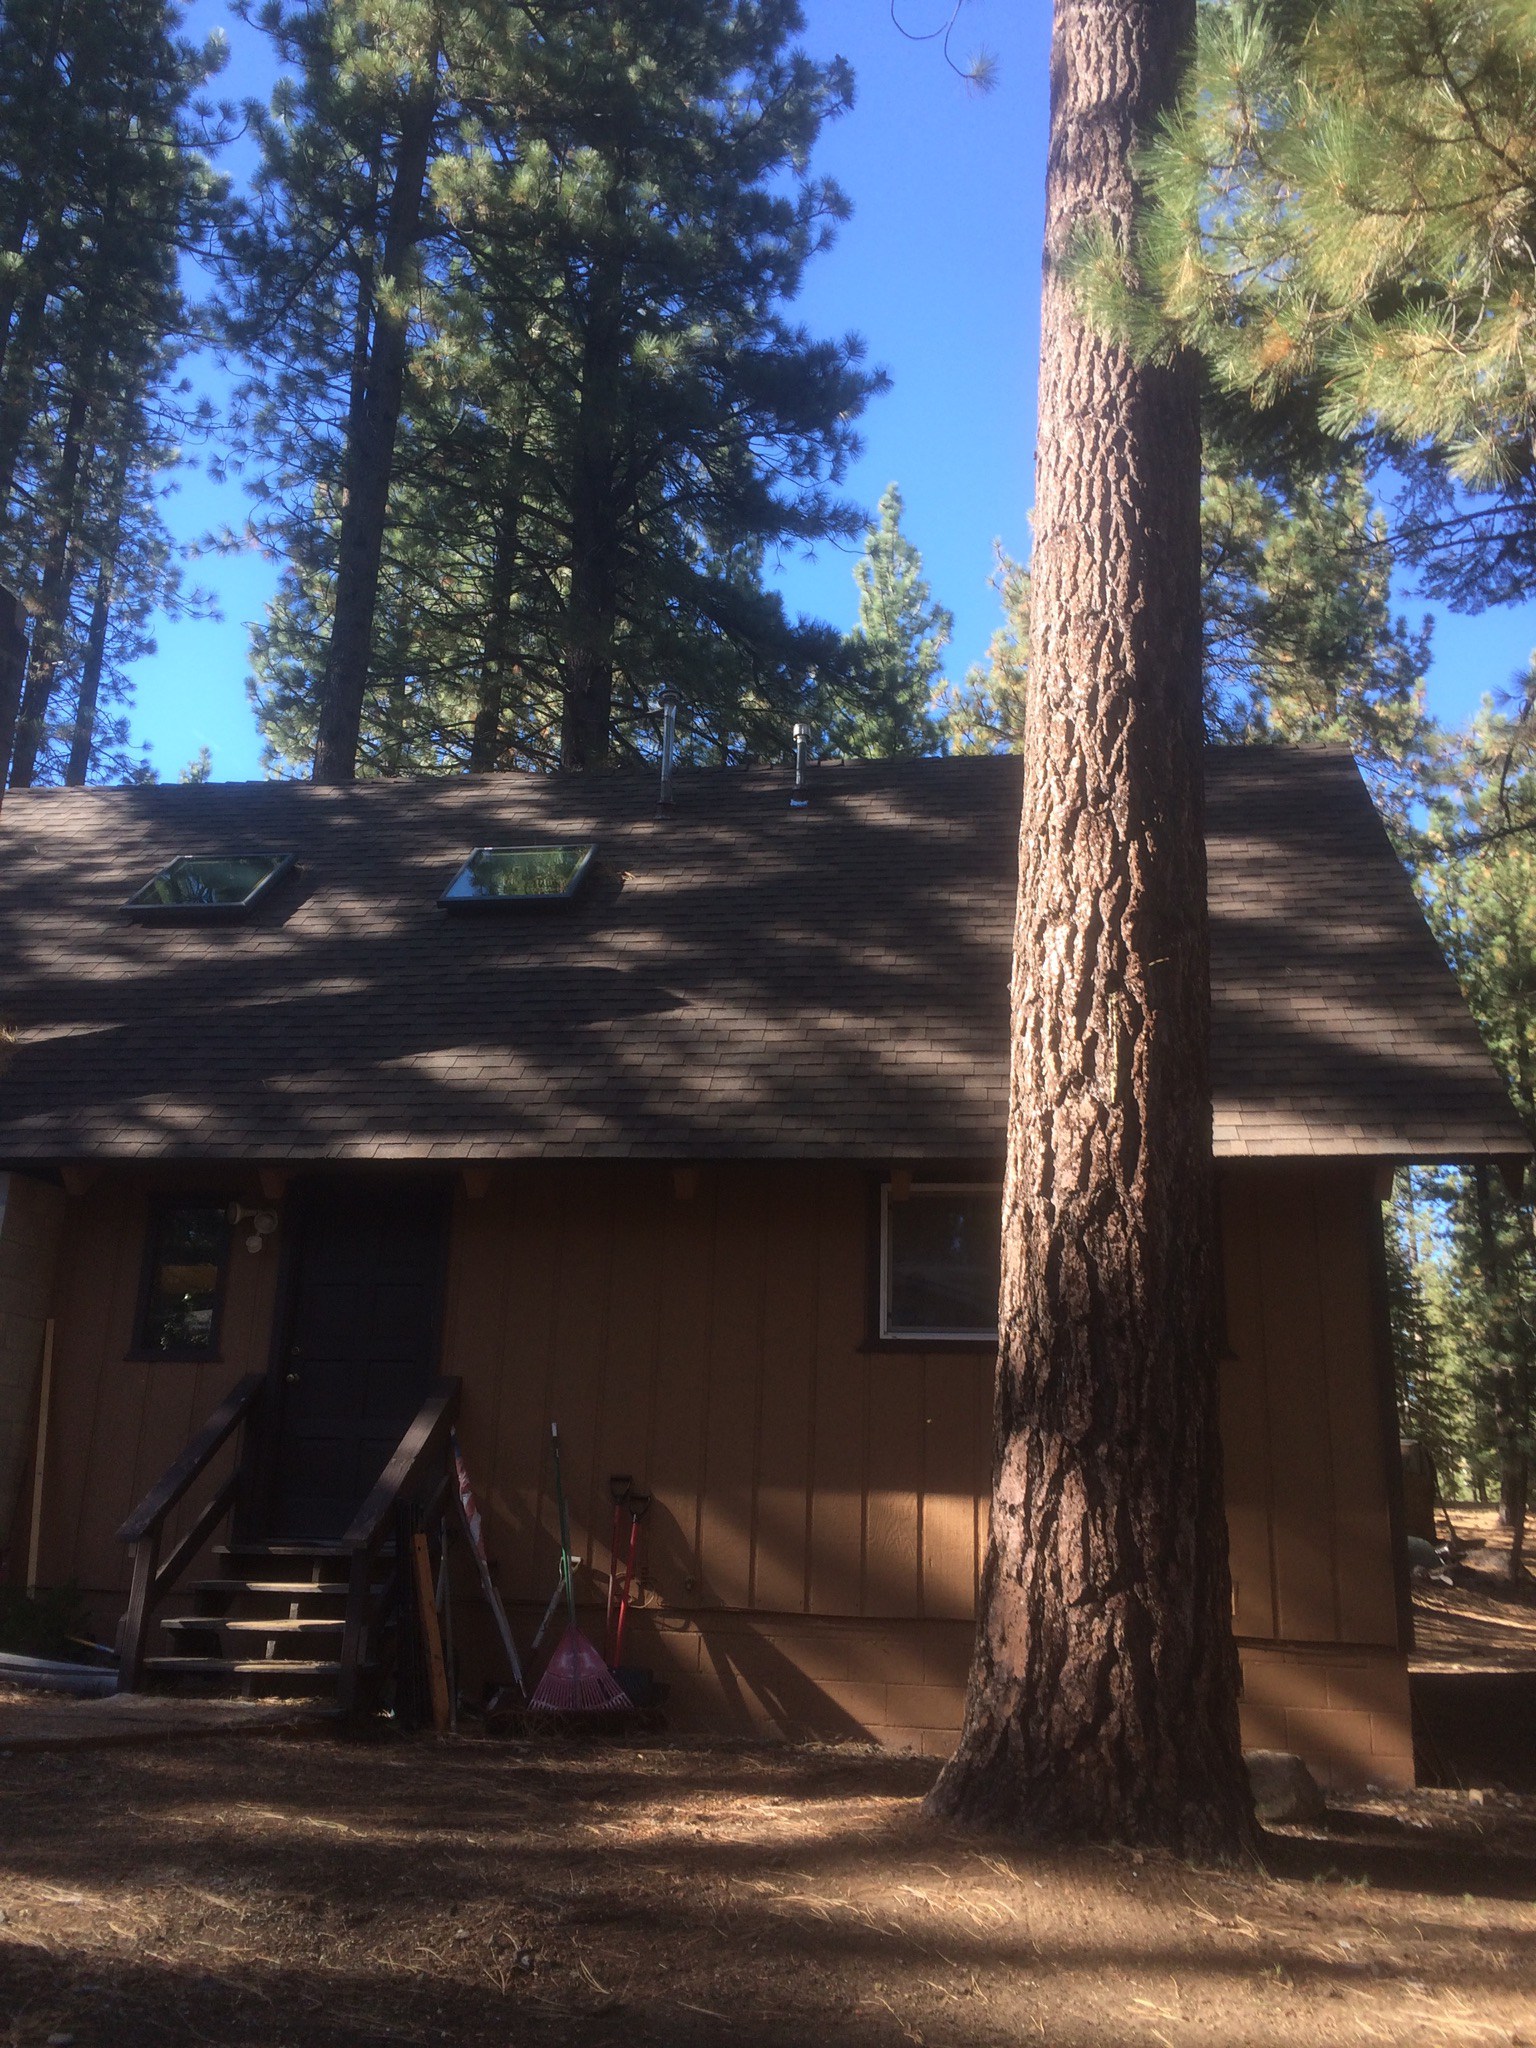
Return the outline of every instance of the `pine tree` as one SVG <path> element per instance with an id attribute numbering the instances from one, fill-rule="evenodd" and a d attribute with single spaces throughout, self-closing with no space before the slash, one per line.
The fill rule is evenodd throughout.
<path id="1" fill-rule="evenodd" d="M 1240 743 L 1327 741 L 1351 745 L 1401 845 L 1408 846 L 1419 807 L 1436 790 L 1440 740 L 1424 703 L 1430 629 L 1412 629 L 1390 609 L 1393 549 L 1357 459 L 1328 448 L 1333 463 L 1320 471 L 1294 459 L 1257 469 L 1221 435 L 1219 416 L 1206 435 L 1202 494 L 1203 616 L 1206 730 L 1213 742 Z M 1028 571 L 1000 554 L 996 576 L 1006 615 L 986 660 L 935 697 L 935 713 L 947 744 L 956 752 L 1009 750 L 1022 744 L 1028 669 Z"/>
<path id="2" fill-rule="evenodd" d="M 1536 330 L 1530 286 L 1536 215 L 1536 15 L 1523 0 L 1232 0 L 1201 11 L 1197 56 L 1178 106 L 1144 160 L 1148 187 L 1131 265 L 1101 232 L 1079 238 L 1078 269 L 1097 314 L 1152 354 L 1177 343 L 1198 349 L 1224 387 L 1263 404 L 1304 395 L 1338 436 L 1367 433 L 1414 481 L 1403 533 L 1434 587 L 1462 602 L 1501 601 L 1528 591 L 1536 574 Z"/>
<path id="3" fill-rule="evenodd" d="M 1417 871 L 1421 898 L 1527 1127 L 1536 1135 L 1536 803 L 1536 764 L 1531 763 L 1523 718 L 1488 705 L 1444 763 L 1442 788 L 1431 808 Z M 1471 1453 L 1497 1468 L 1502 1498 L 1514 1528 L 1522 1534 L 1536 1419 L 1536 1260 L 1530 1192 L 1514 1198 L 1484 1169 L 1439 1177 L 1446 1222 L 1437 1261 L 1443 1270 L 1437 1325 L 1439 1355 L 1472 1406 Z M 1511 1575 L 1522 1573 L 1519 1543 L 1512 1552 Z"/>
<path id="4" fill-rule="evenodd" d="M 444 105 L 443 63 L 467 59 L 474 9 L 440 0 L 321 0 L 316 6 L 268 0 L 255 16 L 289 66 L 268 108 L 252 110 L 262 155 L 251 204 L 226 238 L 225 271 L 237 296 L 228 321 L 229 339 L 256 367 L 244 394 L 246 443 L 261 447 L 265 467 L 258 486 L 282 507 L 275 522 L 300 574 L 322 569 L 331 579 L 323 670 L 316 680 L 314 773 L 323 782 L 352 780 L 369 684 L 387 517 L 415 323 L 421 320 L 430 245 L 442 230 L 431 196 L 431 174 L 454 117 Z"/>
<path id="5" fill-rule="evenodd" d="M 1464 1379 L 1443 1340 L 1443 1232 L 1437 1240 L 1435 1222 L 1445 1176 L 1406 1167 L 1395 1175 L 1385 1240 L 1388 1304 L 1391 1321 L 1401 1435 L 1423 1444 L 1433 1462 L 1442 1496 L 1477 1459 L 1474 1406 Z"/>
<path id="6" fill-rule="evenodd" d="M 1057 0 L 1052 44 L 1030 677 L 1012 1002 L 1012 1079 L 1006 1168 L 992 1512 L 964 1728 L 928 1803 L 938 1815 L 1032 1832 L 1158 1843 L 1188 1854 L 1233 1854 L 1251 1839 L 1251 1802 L 1240 1756 L 1218 1437 L 1200 678 L 1199 395 L 1194 363 L 1138 364 L 1084 321 L 1062 268 L 1077 222 L 1091 212 L 1128 236 L 1135 199 L 1132 148 L 1174 94 L 1194 10 L 1162 0 Z"/>
<path id="7" fill-rule="evenodd" d="M 174 373 L 188 336 L 189 314 L 176 281 L 179 257 L 201 241 L 220 199 L 203 147 L 218 138 L 218 122 L 193 97 L 223 59 L 220 39 L 199 50 L 177 37 L 182 11 L 163 0 L 126 0 L 108 9 L 77 0 L 25 0 L 0 15 L 0 573 L 22 591 L 34 621 L 24 690 L 8 771 L 12 783 L 122 769 L 126 736 L 120 719 L 96 716 L 127 688 L 122 673 L 152 611 L 201 602 L 185 591 L 157 506 L 157 479 L 178 457 L 186 420 Z"/>
<path id="8" fill-rule="evenodd" d="M 591 766 L 655 746 L 655 694 L 670 682 L 689 703 L 688 744 L 720 759 L 778 751 L 831 647 L 827 630 L 790 618 L 761 575 L 768 550 L 857 529 L 857 513 L 831 492 L 857 445 L 853 422 L 880 379 L 861 368 L 856 339 L 816 343 L 783 316 L 806 264 L 847 208 L 839 192 L 805 168 L 819 130 L 850 98 L 846 67 L 815 65 L 791 47 L 802 17 L 792 1 L 626 0 L 612 7 L 541 10 L 532 34 L 518 8 L 439 9 L 438 121 L 415 260 L 412 318 L 378 559 L 368 672 L 358 704 L 360 767 Z M 341 619 L 338 555 L 351 388 L 348 369 L 365 247 L 325 225 L 376 211 L 373 182 L 342 206 L 367 155 L 362 132 L 334 161 L 284 139 L 315 120 L 336 61 L 320 81 L 270 116 L 265 216 L 231 244 L 232 263 L 257 252 L 266 266 L 241 330 L 265 355 L 252 395 L 251 434 L 282 457 L 264 466 L 265 526 L 292 564 L 256 658 L 257 692 L 269 745 L 293 767 L 317 735 L 320 680 Z M 313 240 L 332 254 L 302 307 L 275 290 Z M 389 28 L 380 7 L 332 0 L 328 22 L 369 14 L 382 48 Z"/>
<path id="9" fill-rule="evenodd" d="M 1029 571 L 994 543 L 995 565 L 990 581 L 1000 595 L 1004 620 L 991 637 L 985 661 L 970 666 L 961 682 L 940 681 L 933 688 L 930 711 L 948 753 L 973 754 L 1014 751 L 1022 745 L 1027 697 L 1030 588 Z"/>
<path id="10" fill-rule="evenodd" d="M 1424 696 L 1430 653 L 1430 623 L 1414 628 L 1392 611 L 1393 549 L 1385 520 L 1366 485 L 1361 461 L 1341 451 L 1328 469 L 1307 471 L 1283 464 L 1266 477 L 1244 469 L 1217 444 L 1209 448 L 1202 507 L 1207 728 L 1213 738 L 1229 742 L 1330 742 L 1350 745 L 1399 844 L 1407 845 L 1419 807 L 1435 790 L 1440 742 Z"/>
<path id="11" fill-rule="evenodd" d="M 930 700 L 942 656 L 953 630 L 953 615 L 933 601 L 919 552 L 900 527 L 905 504 L 897 483 L 890 483 L 879 500 L 876 524 L 867 529 L 854 577 L 859 593 L 858 625 L 847 641 L 850 700 L 834 709 L 828 721 L 828 741 L 835 750 L 846 755 L 888 758 L 935 752 L 940 739 L 929 717 Z"/>

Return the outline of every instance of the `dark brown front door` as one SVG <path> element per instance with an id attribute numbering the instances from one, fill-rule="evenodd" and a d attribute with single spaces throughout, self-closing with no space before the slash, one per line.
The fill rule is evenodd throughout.
<path id="1" fill-rule="evenodd" d="M 436 1377 L 447 1202 L 441 1182 L 372 1184 L 365 1180 L 314 1184 L 302 1197 L 284 1343 L 276 1362 L 276 1422 L 267 1533 L 274 1537 L 325 1539 L 341 1535 L 376 1480 Z"/>

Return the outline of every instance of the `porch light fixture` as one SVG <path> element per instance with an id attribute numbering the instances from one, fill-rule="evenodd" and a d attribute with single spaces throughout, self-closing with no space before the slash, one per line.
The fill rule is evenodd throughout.
<path id="1" fill-rule="evenodd" d="M 215 920 L 245 917 L 295 863 L 292 854 L 258 853 L 181 855 L 174 858 L 119 907 L 137 920 Z"/>
<path id="2" fill-rule="evenodd" d="M 441 906 L 451 910 L 511 907 L 550 908 L 568 902 L 581 890 L 596 850 L 589 844 L 475 848 L 438 900 Z"/>

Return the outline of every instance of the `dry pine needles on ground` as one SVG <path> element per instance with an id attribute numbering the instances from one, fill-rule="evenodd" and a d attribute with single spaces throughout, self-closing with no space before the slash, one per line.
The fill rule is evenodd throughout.
<path id="1" fill-rule="evenodd" d="M 714 1744 L 344 1743 L 247 1737 L 237 1741 L 9 1757 L 0 1787 L 0 2041 L 14 2047 L 132 2048 L 209 2042 L 265 2048 L 340 2048 L 396 2042 L 632 2048 L 641 2043 L 857 2044 L 1192 2043 L 1536 2042 L 1536 1802 L 1424 1794 L 1360 1802 L 1320 1832 L 1271 1835 L 1267 1873 L 1199 1872 L 1166 1859 L 1104 1852 L 1046 1852 L 944 1832 L 918 1814 L 932 1765 L 866 1751 Z"/>

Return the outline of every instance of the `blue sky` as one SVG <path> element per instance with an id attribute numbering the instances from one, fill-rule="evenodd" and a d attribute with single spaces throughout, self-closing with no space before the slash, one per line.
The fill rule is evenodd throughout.
<path id="1" fill-rule="evenodd" d="M 826 132 L 817 165 L 847 190 L 855 209 L 834 250 L 812 266 L 797 312 L 814 333 L 859 331 L 894 385 L 864 417 L 865 452 L 848 480 L 849 493 L 870 508 L 890 480 L 903 487 L 906 531 L 922 551 L 934 595 L 954 612 L 957 629 L 945 663 L 953 675 L 981 656 L 999 617 L 989 578 L 994 538 L 1016 553 L 1027 551 L 1034 439 L 1038 281 L 1047 102 L 1046 65 L 1049 10 L 1046 0 L 969 0 L 956 46 L 963 52 L 983 44 L 998 60 L 996 89 L 980 96 L 947 68 L 937 43 L 907 41 L 892 23 L 889 0 L 806 0 L 807 45 L 818 57 L 840 52 L 853 63 L 859 86 L 855 111 Z M 245 694 L 247 630 L 275 583 L 276 565 L 248 553 L 203 559 L 194 576 L 217 593 L 223 620 L 165 624 L 155 653 L 137 667 L 137 725 L 167 777 L 207 743 L 221 780 L 258 775 L 261 749 Z M 1405 595 L 1404 610 L 1437 614 L 1431 707 L 1448 722 L 1464 718 L 1487 689 L 1503 687 L 1536 647 L 1536 604 L 1460 619 Z M 790 605 L 845 627 L 854 623 L 853 549 L 825 547 L 814 560 L 787 559 L 776 573 Z M 222 0 L 193 0 L 189 32 L 226 27 L 233 56 L 216 90 L 232 98 L 266 94 L 272 69 L 263 39 L 227 16 Z M 239 485 L 214 486 L 196 472 L 183 479 L 169 513 L 182 538 L 242 521 Z M 941 24 L 948 0 L 895 0 L 900 23 L 915 32 Z"/>

